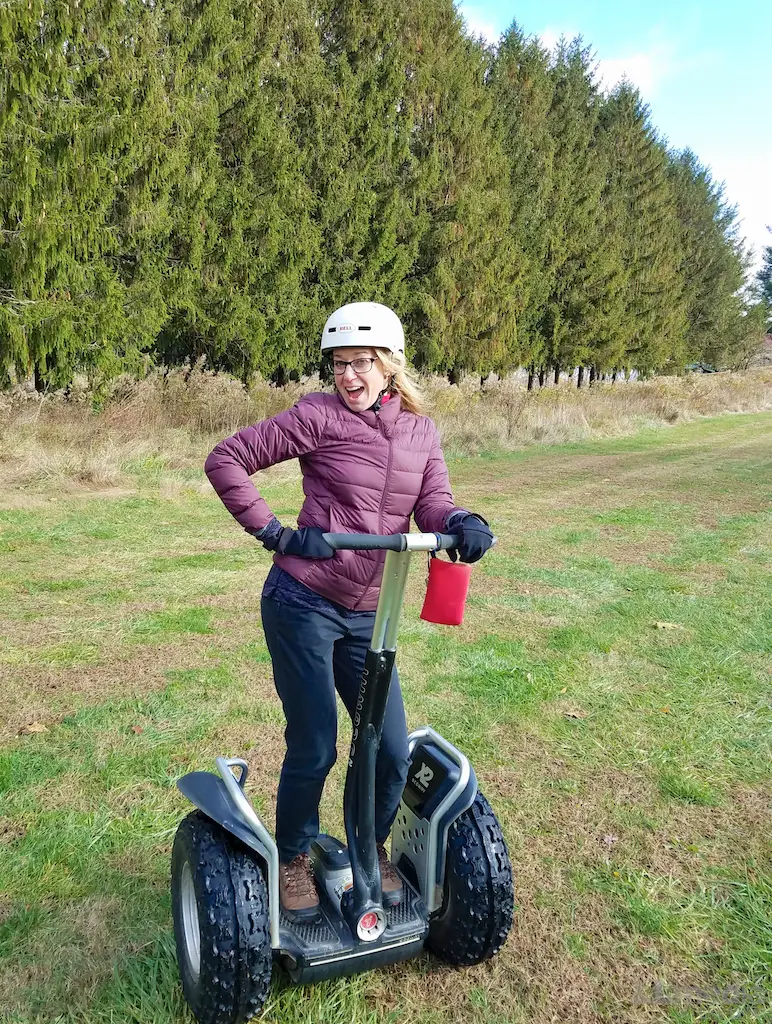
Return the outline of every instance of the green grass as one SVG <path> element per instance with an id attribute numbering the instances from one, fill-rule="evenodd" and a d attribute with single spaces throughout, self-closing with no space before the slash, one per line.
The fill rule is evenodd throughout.
<path id="1" fill-rule="evenodd" d="M 269 1021 L 387 1024 L 574 1022 L 772 1020 L 767 991 L 772 959 L 772 876 L 769 853 L 772 626 L 772 537 L 770 507 L 772 415 L 726 417 L 620 439 L 451 461 L 458 503 L 488 512 L 500 544 L 475 570 L 465 625 L 454 631 L 419 620 L 423 567 L 414 567 L 398 655 L 410 725 L 428 721 L 467 751 L 505 829 L 518 881 L 517 925 L 495 962 L 467 972 L 450 971 L 427 957 L 383 971 L 298 991 L 277 977 L 264 1017 Z M 175 779 L 225 753 L 248 757 L 253 800 L 270 824 L 282 748 L 283 720 L 259 623 L 259 594 L 269 560 L 210 496 L 192 487 L 164 498 L 164 459 L 154 458 L 134 465 L 135 494 L 116 498 L 67 497 L 0 512 L 0 1021 L 14 1024 L 191 1021 L 179 991 L 170 927 L 168 870 L 173 831 L 186 810 Z M 298 479 L 267 480 L 266 496 L 277 513 L 289 520 L 302 499 Z M 337 765 L 323 799 L 323 821 L 339 830 L 342 765 Z M 48 731 L 17 734 L 33 721 Z"/>

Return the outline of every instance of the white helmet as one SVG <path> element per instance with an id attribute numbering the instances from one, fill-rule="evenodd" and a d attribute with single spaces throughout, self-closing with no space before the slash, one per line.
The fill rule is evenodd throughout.
<path id="1" fill-rule="evenodd" d="M 336 348 L 351 347 L 382 348 L 394 353 L 405 353 L 404 331 L 399 317 L 389 308 L 383 304 L 372 302 L 358 302 L 345 305 L 336 310 L 328 319 L 324 327 L 321 340 L 321 352 L 328 352 Z"/>

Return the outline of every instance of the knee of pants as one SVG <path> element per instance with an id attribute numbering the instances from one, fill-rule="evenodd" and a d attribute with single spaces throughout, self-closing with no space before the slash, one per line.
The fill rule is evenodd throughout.
<path id="1" fill-rule="evenodd" d="M 410 763 L 407 744 L 401 744 L 395 749 L 382 746 L 379 750 L 376 769 L 378 776 L 382 778 L 388 777 L 394 780 L 400 780 L 403 786 L 406 782 Z"/>
<path id="2" fill-rule="evenodd" d="M 337 760 L 337 752 L 335 744 L 320 743 L 310 747 L 305 743 L 289 742 L 284 762 L 283 775 L 299 775 L 316 778 L 325 778 Z"/>

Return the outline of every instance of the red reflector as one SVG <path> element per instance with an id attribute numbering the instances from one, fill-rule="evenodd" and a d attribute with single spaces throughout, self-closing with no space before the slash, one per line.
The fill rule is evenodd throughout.
<path id="1" fill-rule="evenodd" d="M 360 927 L 364 930 L 369 930 L 375 927 L 377 923 L 377 915 L 373 912 L 367 912 L 360 920 Z"/>

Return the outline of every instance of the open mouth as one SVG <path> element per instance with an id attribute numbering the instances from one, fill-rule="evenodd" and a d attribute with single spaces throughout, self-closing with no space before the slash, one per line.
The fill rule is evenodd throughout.
<path id="1" fill-rule="evenodd" d="M 355 399 L 363 395 L 365 390 L 363 386 L 356 386 L 352 387 L 346 387 L 346 393 L 350 398 Z"/>

